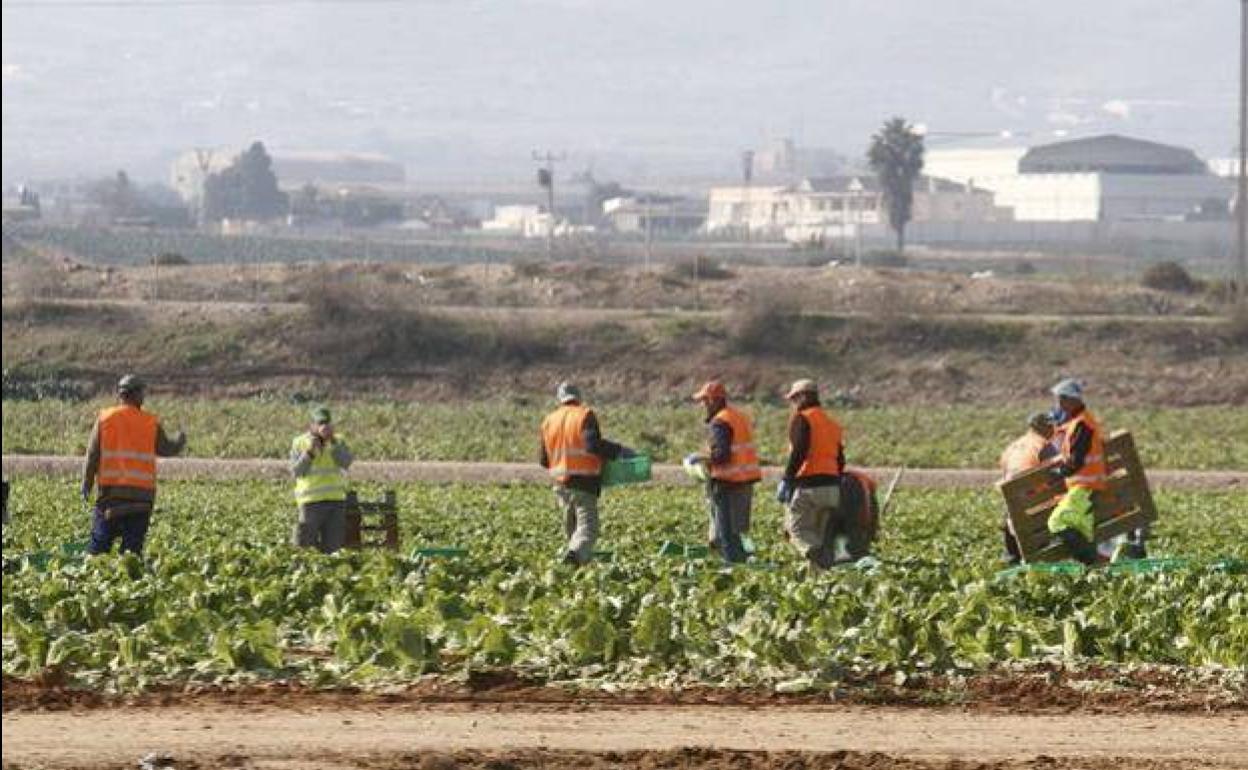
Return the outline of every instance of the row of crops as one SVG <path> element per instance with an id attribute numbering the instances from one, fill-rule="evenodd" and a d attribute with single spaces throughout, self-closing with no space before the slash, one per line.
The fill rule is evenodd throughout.
<path id="1" fill-rule="evenodd" d="M 877 561 L 811 576 L 788 550 L 779 533 L 780 508 L 760 495 L 755 514 L 756 563 L 735 568 L 658 555 L 661 542 L 699 543 L 706 529 L 699 489 L 643 487 L 611 492 L 604 501 L 603 559 L 579 571 L 557 563 L 559 528 L 548 490 L 534 485 L 476 486 L 405 485 L 398 488 L 404 544 L 398 553 L 345 553 L 328 557 L 284 545 L 294 517 L 286 484 L 182 482 L 164 485 L 146 557 L 53 558 L 43 566 L 21 555 L 84 539 L 88 520 L 68 480 L 19 479 L 4 542 L 3 668 L 5 675 L 30 676 L 54 666 L 77 685 L 123 689 L 191 681 L 227 684 L 264 679 L 293 679 L 321 685 L 409 680 L 419 674 L 461 675 L 471 670 L 504 669 L 540 678 L 603 686 L 756 685 L 799 691 L 870 673 L 974 672 L 1020 662 L 1059 660 L 1115 665 L 1166 664 L 1203 667 L 1241 688 L 1248 655 L 1248 576 L 1209 567 L 1217 557 L 1248 558 L 1248 492 L 1160 494 L 1161 519 L 1152 544 L 1154 554 L 1190 556 L 1194 565 L 1172 572 L 1135 575 L 1036 575 L 999 579 L 998 500 L 990 491 L 900 491 L 886 521 Z M 431 559 L 413 555 L 417 547 L 466 547 L 463 558 Z"/>
<path id="2" fill-rule="evenodd" d="M 536 398 L 532 403 L 474 402 L 461 404 L 358 401 L 333 404 L 339 425 L 362 459 L 385 460 L 495 461 L 533 462 L 537 449 L 537 427 L 548 406 Z M 893 407 L 848 409 L 836 412 L 846 425 L 850 462 L 875 466 L 942 467 L 994 467 L 1001 449 L 1024 430 L 1028 410 L 1015 407 L 950 406 L 941 408 Z M 1179 409 L 1105 409 L 1101 415 L 1110 429 L 1130 428 L 1148 468 L 1248 470 L 1248 410 L 1220 406 Z M 291 436 L 303 428 L 308 406 L 280 398 L 235 400 L 195 399 L 164 400 L 154 396 L 150 405 L 171 428 L 184 427 L 191 437 L 188 453 L 197 457 L 284 457 Z M 83 451 L 95 412 L 107 403 L 49 399 L 38 401 L 4 401 L 3 444 L 5 453 L 77 454 Z M 662 461 L 675 461 L 705 441 L 699 408 L 689 404 L 651 405 L 606 404 L 598 410 L 606 432 Z M 782 462 L 785 450 L 787 410 L 777 404 L 752 404 L 762 456 L 773 463 Z"/>
<path id="3" fill-rule="evenodd" d="M 145 264 L 160 254 L 178 254 L 192 263 L 208 264 L 355 261 L 392 262 L 499 262 L 516 258 L 516 249 L 493 248 L 469 240 L 432 242 L 351 238 L 301 237 L 286 235 L 217 235 L 190 230 L 121 228 L 90 226 L 64 226 L 24 223 L 5 226 L 5 235 L 18 241 L 52 248 L 98 264 L 115 265 Z"/>

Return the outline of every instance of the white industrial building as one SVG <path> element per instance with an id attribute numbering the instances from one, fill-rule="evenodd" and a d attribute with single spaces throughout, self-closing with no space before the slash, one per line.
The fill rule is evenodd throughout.
<path id="1" fill-rule="evenodd" d="M 710 234 L 741 235 L 747 230 L 752 237 L 780 239 L 795 243 L 823 242 L 839 238 L 855 238 L 865 232 L 877 231 L 889 225 L 878 181 L 873 174 L 806 178 L 789 186 L 736 186 L 711 188 L 706 229 Z M 992 193 L 976 186 L 922 175 L 915 184 L 912 217 L 913 222 L 947 222 L 970 223 L 997 221 L 1009 218 L 1009 214 L 995 205 Z"/>
<path id="2" fill-rule="evenodd" d="M 1011 147 L 936 149 L 928 152 L 924 169 L 935 175 L 993 191 L 998 206 L 1012 209 L 1014 220 L 1030 222 L 1112 222 L 1181 220 L 1225 205 L 1233 191 L 1227 180 L 1210 172 L 1210 168 L 1188 149 L 1115 135 L 1105 135 L 1054 143 L 1031 148 Z"/>

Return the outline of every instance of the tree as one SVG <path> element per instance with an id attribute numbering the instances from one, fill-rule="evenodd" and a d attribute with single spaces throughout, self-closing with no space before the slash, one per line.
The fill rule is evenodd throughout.
<path id="1" fill-rule="evenodd" d="M 914 184 L 922 171 L 924 159 L 924 148 L 922 136 L 902 117 L 894 117 L 886 122 L 880 130 L 873 135 L 868 153 L 868 159 L 871 169 L 878 175 L 891 226 L 897 235 L 897 248 L 899 252 L 904 250 L 905 242 L 904 231 L 912 215 Z"/>
<path id="2" fill-rule="evenodd" d="M 114 176 L 101 179 L 91 184 L 87 192 L 88 199 L 101 206 L 107 213 L 111 219 L 117 219 L 137 216 L 141 207 L 140 196 L 124 170 L 119 170 Z"/>
<path id="3" fill-rule="evenodd" d="M 229 218 L 262 221 L 278 218 L 288 213 L 289 204 L 287 195 L 279 189 L 276 176 L 272 168 L 272 161 L 263 144 L 257 141 L 247 150 L 235 158 L 231 165 L 220 172 L 207 177 L 204 184 L 204 210 L 206 218 L 216 220 Z"/>

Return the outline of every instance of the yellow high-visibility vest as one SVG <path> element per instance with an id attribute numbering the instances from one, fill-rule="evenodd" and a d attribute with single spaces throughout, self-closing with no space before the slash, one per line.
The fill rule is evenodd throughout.
<path id="1" fill-rule="evenodd" d="M 347 484 L 343 469 L 338 466 L 333 459 L 331 448 L 325 445 L 318 454 L 312 458 L 311 469 L 307 475 L 297 477 L 295 481 L 294 495 L 297 503 L 301 505 L 317 502 L 330 501 L 346 501 Z M 309 433 L 302 433 L 293 440 L 292 448 L 300 452 L 307 452 L 312 448 L 313 440 Z"/>

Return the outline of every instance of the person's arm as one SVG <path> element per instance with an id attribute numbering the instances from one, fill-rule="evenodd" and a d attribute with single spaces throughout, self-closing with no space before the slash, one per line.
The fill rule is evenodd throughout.
<path id="1" fill-rule="evenodd" d="M 606 460 L 617 459 L 624 448 L 619 444 L 608 440 L 602 437 L 596 415 L 591 412 L 586 419 L 582 431 L 582 438 L 588 451 Z"/>
<path id="2" fill-rule="evenodd" d="M 339 467 L 345 470 L 350 467 L 354 459 L 353 455 L 345 441 L 335 438 L 330 445 L 332 458 Z"/>
<path id="3" fill-rule="evenodd" d="M 838 448 L 838 472 L 843 473 L 846 467 L 846 461 L 844 447 L 842 443 Z"/>
<path id="4" fill-rule="evenodd" d="M 101 452 L 100 447 L 99 424 L 98 419 L 94 424 L 89 438 L 87 451 L 84 460 L 81 485 L 81 492 L 84 498 L 88 496 L 94 487 L 98 472 Z"/>
<path id="5" fill-rule="evenodd" d="M 549 457 L 544 438 L 539 438 L 539 463 L 542 468 L 549 468 L 550 466 Z"/>
<path id="6" fill-rule="evenodd" d="M 1064 477 L 1075 475 L 1084 464 L 1086 456 L 1091 444 L 1092 434 L 1085 424 L 1081 422 L 1074 426 L 1070 441 L 1071 452 L 1069 456 L 1064 458 L 1058 468 L 1060 475 Z"/>
<path id="7" fill-rule="evenodd" d="M 712 421 L 709 426 L 711 437 L 709 463 L 716 465 L 722 465 L 728 463 L 731 457 L 732 433 L 731 426 L 721 421 Z"/>
<path id="8" fill-rule="evenodd" d="M 785 479 L 791 481 L 796 478 L 798 471 L 806 459 L 809 450 L 810 432 L 809 423 L 804 416 L 797 414 L 791 418 L 789 426 L 789 437 L 791 449 L 784 475 Z"/>
<path id="9" fill-rule="evenodd" d="M 164 429 L 163 425 L 158 424 L 157 440 L 156 445 L 156 454 L 160 457 L 171 457 L 176 456 L 182 452 L 185 447 L 187 439 L 186 434 L 180 431 L 175 438 L 170 439 Z"/>
<path id="10" fill-rule="evenodd" d="M 298 477 L 309 474 L 314 456 L 314 452 L 305 450 L 300 446 L 300 442 L 297 439 L 292 445 L 290 455 L 290 469 L 293 476 Z"/>

